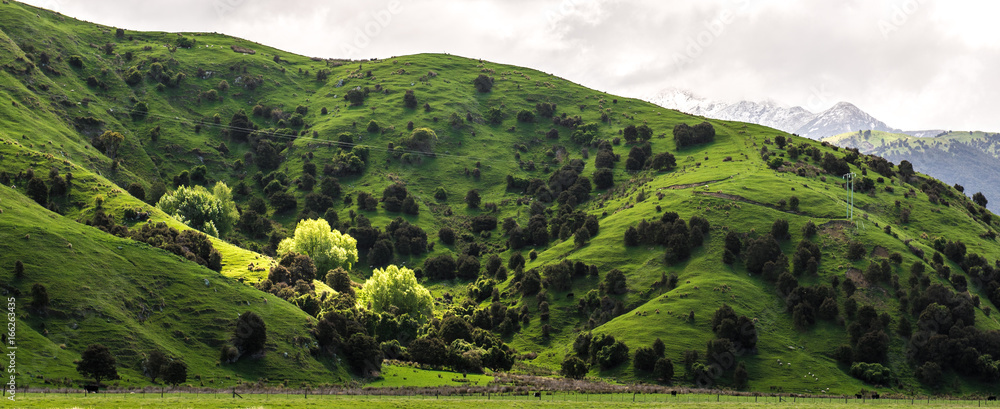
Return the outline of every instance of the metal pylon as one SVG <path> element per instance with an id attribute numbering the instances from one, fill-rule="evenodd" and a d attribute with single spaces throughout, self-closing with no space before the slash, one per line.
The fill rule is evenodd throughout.
<path id="1" fill-rule="evenodd" d="M 847 208 L 846 215 L 847 219 L 853 221 L 854 197 L 854 181 L 856 177 L 856 173 L 851 172 L 844 174 L 843 178 L 846 182 L 847 196 Z"/>

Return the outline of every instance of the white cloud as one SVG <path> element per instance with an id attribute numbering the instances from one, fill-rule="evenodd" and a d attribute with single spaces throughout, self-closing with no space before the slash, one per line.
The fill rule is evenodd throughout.
<path id="1" fill-rule="evenodd" d="M 768 99 L 818 110 L 841 100 L 850 101 L 892 126 L 908 129 L 929 128 L 1000 130 L 1000 116 L 996 115 L 1000 80 L 989 72 L 1000 63 L 1000 33 L 992 24 L 1000 6 L 994 2 L 966 0 L 819 0 L 806 2 L 789 0 L 617 1 L 587 0 L 474 0 L 457 2 L 440 0 L 379 0 L 368 2 L 293 0 L 152 0 L 140 2 L 108 0 L 28 0 L 33 4 L 55 8 L 68 16 L 136 30 L 207 31 L 226 33 L 308 56 L 368 58 L 427 52 L 443 52 L 536 68 L 603 91 L 632 96 L 650 95 L 665 87 L 685 88 L 712 99 Z"/>

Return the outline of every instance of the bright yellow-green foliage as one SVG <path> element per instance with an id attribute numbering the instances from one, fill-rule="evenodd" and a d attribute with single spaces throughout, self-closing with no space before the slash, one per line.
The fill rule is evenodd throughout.
<path id="1" fill-rule="evenodd" d="M 188 187 L 182 186 L 172 193 L 165 194 L 157 204 L 160 209 L 192 227 L 199 229 L 206 233 L 218 237 L 229 232 L 237 219 L 239 218 L 239 214 L 233 201 L 230 188 L 223 182 L 217 182 L 212 192 L 201 186 Z"/>
<path id="2" fill-rule="evenodd" d="M 375 269 L 371 278 L 366 281 L 358 296 L 359 305 L 377 312 L 384 312 L 391 306 L 398 308 L 400 312 L 410 314 L 414 316 L 428 316 L 431 312 L 433 301 L 432 297 L 427 289 L 417 282 L 413 271 L 405 267 L 400 268 L 395 265 L 390 265 L 383 269 Z"/>
<path id="3" fill-rule="evenodd" d="M 352 265 L 358 261 L 357 242 L 354 238 L 346 234 L 342 234 L 337 230 L 333 230 L 325 219 L 307 219 L 299 222 L 296 227 L 294 237 L 284 239 L 279 244 L 277 252 L 280 256 L 292 252 L 309 255 L 317 266 L 319 271 L 324 271 L 338 267 L 350 269 Z"/>

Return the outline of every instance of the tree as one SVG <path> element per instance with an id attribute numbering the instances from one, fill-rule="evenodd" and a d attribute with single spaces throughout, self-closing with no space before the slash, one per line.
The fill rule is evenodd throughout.
<path id="1" fill-rule="evenodd" d="M 668 358 L 663 357 L 656 360 L 653 371 L 654 377 L 662 382 L 666 383 L 670 383 L 674 375 L 674 369 L 672 361 Z"/>
<path id="2" fill-rule="evenodd" d="M 253 312 L 247 311 L 240 315 L 237 320 L 232 340 L 233 344 L 236 348 L 239 356 L 252 355 L 263 351 L 267 338 L 266 325 L 262 318 Z"/>
<path id="3" fill-rule="evenodd" d="M 38 311 L 44 312 L 48 308 L 50 300 L 45 285 L 38 283 L 34 283 L 31 288 L 31 294 L 32 298 L 31 307 Z"/>
<path id="4" fill-rule="evenodd" d="M 988 201 L 986 197 L 980 192 L 976 192 L 972 197 L 973 202 L 978 205 L 982 207 L 986 207 L 988 203 Z"/>
<path id="5" fill-rule="evenodd" d="M 187 380 L 187 365 L 178 359 L 174 359 L 165 365 L 162 370 L 163 374 L 163 380 L 167 383 L 175 386 L 184 382 Z"/>
<path id="6" fill-rule="evenodd" d="M 340 267 L 328 271 L 325 280 L 328 286 L 339 293 L 343 294 L 347 294 L 352 297 L 355 297 L 355 292 L 352 286 L 350 277 L 347 271 Z"/>
<path id="7" fill-rule="evenodd" d="M 477 190 L 473 189 L 468 191 L 467 195 L 465 197 L 465 201 L 469 207 L 474 209 L 478 208 L 481 202 L 481 198 Z"/>
<path id="8" fill-rule="evenodd" d="M 622 132 L 623 137 L 627 143 L 631 143 L 635 142 L 638 136 L 638 132 L 635 125 L 629 125 L 624 128 L 623 133 Z"/>
<path id="9" fill-rule="evenodd" d="M 571 355 L 567 355 L 561 365 L 561 374 L 567 378 L 576 379 L 581 379 L 585 377 L 588 371 L 586 363 L 579 358 Z"/>
<path id="10" fill-rule="evenodd" d="M 410 149 L 425 152 L 431 152 L 438 139 L 437 135 L 432 129 L 424 127 L 414 129 L 406 143 Z"/>
<path id="11" fill-rule="evenodd" d="M 36 176 L 31 178 L 28 183 L 27 189 L 27 193 L 29 197 L 42 206 L 46 206 L 48 202 L 49 191 L 48 187 L 42 179 Z"/>
<path id="12" fill-rule="evenodd" d="M 348 352 L 347 359 L 356 372 L 368 377 L 372 373 L 380 371 L 384 357 L 378 342 L 373 337 L 360 333 L 355 333 L 347 341 L 345 348 Z"/>
<path id="13" fill-rule="evenodd" d="M 167 356 L 162 352 L 158 350 L 154 350 L 149 352 L 146 358 L 143 362 L 143 368 L 144 374 L 150 377 L 151 382 L 155 383 L 157 378 L 159 377 L 167 362 Z"/>
<path id="14" fill-rule="evenodd" d="M 606 189 L 614 185 L 614 176 L 612 170 L 608 168 L 598 168 L 593 174 L 593 180 L 596 188 L 601 189 Z"/>
<path id="15" fill-rule="evenodd" d="M 145 201 L 146 194 L 144 188 L 140 184 L 133 182 L 128 186 L 127 190 L 130 195 L 140 200 Z"/>
<path id="16" fill-rule="evenodd" d="M 663 152 L 654 156 L 652 160 L 652 168 L 658 171 L 669 171 L 673 169 L 676 165 L 676 161 L 674 155 L 668 152 Z"/>
<path id="17" fill-rule="evenodd" d="M 635 352 L 633 362 L 634 369 L 645 371 L 653 371 L 658 357 L 652 348 L 648 347 L 638 347 Z"/>
<path id="18" fill-rule="evenodd" d="M 224 182 L 217 182 L 211 192 L 199 185 L 192 187 L 182 186 L 172 193 L 164 194 L 157 203 L 157 207 L 190 226 L 213 236 L 220 237 L 228 233 L 239 218 L 239 213 L 233 200 L 231 190 Z"/>
<path id="19" fill-rule="evenodd" d="M 589 231 L 584 227 L 579 228 L 574 235 L 574 242 L 577 248 L 582 247 L 591 239 Z"/>
<path id="20" fill-rule="evenodd" d="M 121 145 L 124 141 L 124 136 L 118 132 L 108 130 L 103 132 L 102 134 L 96 137 L 93 142 L 94 147 L 104 151 L 107 157 L 114 159 Z"/>
<path id="21" fill-rule="evenodd" d="M 293 237 L 282 240 L 278 245 L 277 254 L 282 255 L 292 252 L 305 254 L 311 257 L 320 271 L 343 267 L 349 270 L 353 264 L 358 261 L 357 240 L 346 234 L 342 234 L 337 230 L 332 230 L 328 222 L 323 219 L 304 219 L 298 223 Z"/>
<path id="22" fill-rule="evenodd" d="M 771 229 L 771 236 L 779 240 L 785 240 L 790 238 L 789 229 L 789 224 L 787 220 L 783 219 L 776 219 L 773 223 Z"/>
<path id="23" fill-rule="evenodd" d="M 95 384 L 99 386 L 103 379 L 118 379 L 118 374 L 116 368 L 116 360 L 108 348 L 101 344 L 90 344 L 81 355 L 81 359 L 77 363 L 77 370 L 82 376 L 94 378 Z"/>
<path id="24" fill-rule="evenodd" d="M 747 385 L 749 376 L 744 362 L 740 361 L 737 365 L 733 376 L 734 384 L 737 389 L 744 389 Z"/>
<path id="25" fill-rule="evenodd" d="M 395 265 L 390 265 L 383 269 L 375 269 L 371 277 L 366 281 L 358 295 L 358 305 L 378 313 L 387 312 L 392 306 L 402 314 L 409 314 L 416 318 L 422 319 L 430 316 L 433 300 L 428 290 L 418 283 L 413 271 L 408 268 L 400 268 Z"/>
<path id="26" fill-rule="evenodd" d="M 898 166 L 900 175 L 901 175 L 904 181 L 906 181 L 916 173 L 913 168 L 912 163 L 907 160 L 902 160 Z"/>
<path id="27" fill-rule="evenodd" d="M 611 269 L 605 277 L 604 281 L 601 283 L 601 287 L 606 293 L 613 294 L 623 294 L 627 292 L 627 282 L 624 273 L 618 269 Z"/>

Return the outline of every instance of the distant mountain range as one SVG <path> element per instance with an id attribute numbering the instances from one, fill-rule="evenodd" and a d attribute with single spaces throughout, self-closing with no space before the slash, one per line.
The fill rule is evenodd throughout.
<path id="1" fill-rule="evenodd" d="M 856 148 L 863 153 L 877 155 L 897 164 L 904 159 L 910 161 L 916 171 L 926 174 L 950 184 L 958 184 L 964 186 L 964 193 L 971 196 L 974 192 L 982 192 L 990 201 L 987 208 L 994 212 L 1000 209 L 1000 133 L 976 132 L 931 131 L 896 133 L 876 131 L 854 131 L 821 139 L 837 146 Z M 933 137 L 916 137 L 912 135 L 922 133 Z"/>
<path id="2" fill-rule="evenodd" d="M 874 130 L 898 133 L 903 131 L 891 127 L 868 114 L 849 102 L 839 102 L 832 107 L 819 113 L 813 113 L 799 106 L 787 107 L 772 101 L 757 102 L 753 101 L 723 102 L 701 98 L 688 91 L 676 89 L 668 89 L 646 99 L 657 105 L 695 115 L 717 119 L 755 123 L 813 139 L 818 139 L 843 133 L 861 130 Z M 917 136 L 935 136 L 943 131 L 919 131 Z"/>

